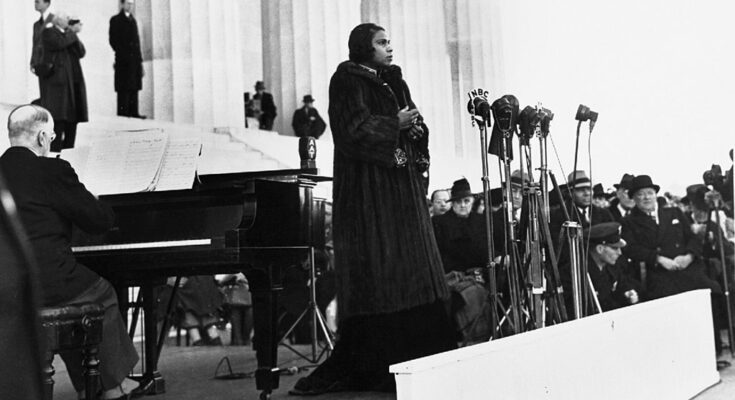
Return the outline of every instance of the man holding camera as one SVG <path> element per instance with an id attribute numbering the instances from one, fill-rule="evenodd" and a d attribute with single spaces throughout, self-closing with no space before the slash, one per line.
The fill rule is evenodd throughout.
<path id="1" fill-rule="evenodd" d="M 55 121 L 54 130 L 57 137 L 51 145 L 51 152 L 58 152 L 63 148 L 74 148 L 77 124 L 88 121 L 86 91 L 85 81 L 79 60 L 85 55 L 86 51 L 84 46 L 77 36 L 82 28 L 82 23 L 78 20 L 72 19 L 64 12 L 58 12 L 53 18 L 52 24 L 45 27 L 41 34 L 44 53 L 43 58 L 44 62 L 53 64 L 51 71 L 47 76 L 40 78 L 41 92 L 40 105 L 50 111 Z"/>

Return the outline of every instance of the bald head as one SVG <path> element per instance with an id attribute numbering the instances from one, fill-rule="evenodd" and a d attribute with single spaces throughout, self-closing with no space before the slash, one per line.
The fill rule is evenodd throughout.
<path id="1" fill-rule="evenodd" d="M 10 144 L 13 146 L 21 146 L 33 149 L 34 151 L 39 150 L 38 146 L 43 147 L 39 141 L 39 136 L 42 131 L 52 135 L 53 131 L 53 119 L 49 111 L 40 106 L 29 104 L 17 107 L 9 114 L 7 126 Z"/>

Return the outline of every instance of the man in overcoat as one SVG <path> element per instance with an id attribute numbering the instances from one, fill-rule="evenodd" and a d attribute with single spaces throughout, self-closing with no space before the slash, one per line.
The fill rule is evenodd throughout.
<path id="1" fill-rule="evenodd" d="M 648 175 L 639 175 L 632 179 L 629 195 L 635 202 L 636 206 L 623 221 L 622 236 L 628 244 L 622 252 L 635 263 L 644 265 L 645 288 L 648 298 L 655 299 L 697 289 L 710 289 L 712 294 L 712 310 L 715 327 L 721 326 L 724 303 L 723 291 L 718 283 L 706 275 L 704 262 L 701 257 L 702 245 L 692 231 L 689 221 L 681 210 L 676 207 L 665 208 L 660 206 L 656 196 L 660 188 Z M 719 352 L 722 345 L 719 339 L 719 333 L 716 328 L 714 333 L 716 346 Z"/>
<path id="2" fill-rule="evenodd" d="M 277 111 L 272 94 L 265 91 L 266 87 L 263 81 L 257 81 L 255 85 L 255 93 L 248 107 L 248 116 L 253 116 L 257 118 L 259 122 L 259 129 L 264 130 L 272 130 L 275 117 L 277 116 Z"/>
<path id="3" fill-rule="evenodd" d="M 58 152 L 63 148 L 73 148 L 75 142 L 77 123 L 88 121 L 86 88 L 80 60 L 86 53 L 85 48 L 78 35 L 82 27 L 81 21 L 70 25 L 70 17 L 64 12 L 58 12 L 54 17 L 52 25 L 45 28 L 42 32 L 42 39 L 45 56 L 54 64 L 53 73 L 48 77 L 41 79 L 41 99 L 40 104 L 50 112 L 55 121 L 54 130 L 57 136 L 51 147 L 51 151 Z"/>
<path id="4" fill-rule="evenodd" d="M 117 94 L 117 115 L 122 116 L 140 118 L 146 118 L 139 114 L 138 103 L 138 93 L 142 87 L 142 78 L 144 73 L 142 63 L 142 57 L 137 23 L 132 11 L 134 4 L 134 0 L 120 0 L 120 12 L 110 19 L 109 28 L 109 43 L 115 53 L 115 59 L 114 68 L 115 72 L 114 81 L 114 87 Z"/>
<path id="5" fill-rule="evenodd" d="M 305 137 L 310 136 L 318 139 L 323 133 L 326 128 L 326 124 L 314 106 L 313 108 L 314 99 L 310 94 L 303 96 L 303 106 L 294 112 L 292 120 L 292 125 L 296 137 Z"/>
<path id="6" fill-rule="evenodd" d="M 36 66 L 43 62 L 43 47 L 41 34 L 43 30 L 47 25 L 51 24 L 54 16 L 50 9 L 50 0 L 34 0 L 34 9 L 40 13 L 40 19 L 33 23 L 32 52 L 30 62 L 30 70 L 35 74 L 37 73 Z M 41 80 L 39 76 L 39 89 Z"/>

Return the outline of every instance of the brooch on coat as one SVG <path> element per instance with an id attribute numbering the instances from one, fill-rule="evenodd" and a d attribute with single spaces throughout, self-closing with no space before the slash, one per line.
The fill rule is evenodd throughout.
<path id="1" fill-rule="evenodd" d="M 405 167 L 406 164 L 408 160 L 408 158 L 405 151 L 404 150 L 400 148 L 396 148 L 394 154 L 394 160 L 396 167 Z"/>

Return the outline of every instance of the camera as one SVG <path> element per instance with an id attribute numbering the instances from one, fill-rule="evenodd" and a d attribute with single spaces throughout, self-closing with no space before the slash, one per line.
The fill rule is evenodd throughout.
<path id="1" fill-rule="evenodd" d="M 718 164 L 713 164 L 710 169 L 703 173 L 703 180 L 705 185 L 710 185 L 716 188 L 720 187 L 724 183 L 724 178 L 721 166 L 717 165 Z"/>

